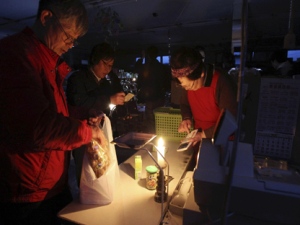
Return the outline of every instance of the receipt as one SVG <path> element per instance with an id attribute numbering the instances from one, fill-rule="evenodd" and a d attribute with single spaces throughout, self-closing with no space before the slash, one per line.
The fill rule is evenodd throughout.
<path id="1" fill-rule="evenodd" d="M 134 96 L 134 94 L 130 93 L 128 93 L 125 97 L 125 102 L 127 102 L 133 98 Z"/>

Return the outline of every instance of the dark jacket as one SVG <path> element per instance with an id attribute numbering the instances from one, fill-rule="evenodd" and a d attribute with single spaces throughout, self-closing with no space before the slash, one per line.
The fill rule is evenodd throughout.
<path id="1" fill-rule="evenodd" d="M 68 116 L 68 110 L 62 87 L 62 81 L 70 69 L 64 62 L 58 65 L 59 56 L 43 44 L 36 38 L 31 29 L 27 28 L 22 32 L 0 40 L 0 202 L 36 202 L 49 198 L 61 192 L 67 186 L 67 171 L 69 160 L 69 150 L 91 142 L 92 133 L 86 122 L 73 119 Z"/>
<path id="2" fill-rule="evenodd" d="M 153 59 L 148 61 L 145 65 L 143 65 L 138 76 L 137 82 L 138 90 L 138 97 L 139 101 L 143 102 L 144 101 L 151 101 L 160 99 L 164 99 L 166 92 L 166 91 L 171 88 L 169 87 L 171 82 L 168 75 L 167 70 L 164 65 L 159 62 L 155 59 Z"/>
<path id="3" fill-rule="evenodd" d="M 92 109 L 100 110 L 109 115 L 110 96 L 122 90 L 115 90 L 108 80 L 105 77 L 98 82 L 93 73 L 88 69 L 82 70 L 76 71 L 68 78 L 66 91 L 67 99 L 69 106 L 70 110 L 70 114 L 78 118 L 87 118 L 89 110 Z M 82 115 L 78 115 L 73 114 L 73 109 L 80 109 Z"/>

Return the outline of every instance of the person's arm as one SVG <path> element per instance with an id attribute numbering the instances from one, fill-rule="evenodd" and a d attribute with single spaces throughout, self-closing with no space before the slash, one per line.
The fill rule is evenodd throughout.
<path id="1" fill-rule="evenodd" d="M 5 134 L 6 137 L 16 146 L 15 151 L 36 151 L 59 150 L 70 150 L 81 146 L 90 142 L 94 133 L 95 137 L 99 136 L 97 132 L 92 132 L 86 121 L 80 121 L 69 117 L 62 112 L 58 112 L 55 100 L 52 95 L 53 90 L 44 74 L 41 66 L 34 57 L 28 59 L 22 55 L 17 55 L 10 52 L 6 52 L 5 57 L 0 57 L 0 68 L 2 68 L 1 75 L 2 79 L 0 83 L 0 96 L 1 131 L 1 135 Z"/>
<path id="2" fill-rule="evenodd" d="M 111 91 L 112 95 L 116 93 L 124 92 L 123 85 L 122 87 L 121 81 L 117 75 L 116 73 L 115 75 L 115 73 L 111 71 L 108 76 L 109 76 L 111 88 Z"/>
<path id="3" fill-rule="evenodd" d="M 125 94 L 124 92 L 120 92 L 115 94 L 111 96 L 110 95 L 110 100 L 111 104 L 118 105 L 124 105 L 125 99 Z"/>
<path id="4" fill-rule="evenodd" d="M 178 128 L 178 132 L 185 132 L 189 133 L 192 126 L 193 117 L 192 114 L 190 106 L 188 101 L 187 92 L 186 90 L 182 90 L 182 92 L 180 100 L 180 108 L 181 112 L 182 120 Z"/>
<path id="5" fill-rule="evenodd" d="M 110 84 L 110 103 L 116 105 L 124 105 L 125 99 L 125 93 L 123 88 L 121 84 L 121 81 L 115 73 L 111 71 L 109 74 Z"/>
<path id="6" fill-rule="evenodd" d="M 68 79 L 67 84 L 67 88 L 66 92 L 68 104 L 88 110 L 92 108 L 99 109 L 105 112 L 109 108 L 110 100 L 110 91 L 107 85 L 109 82 L 105 80 L 105 84 L 103 85 L 103 89 L 106 88 L 108 93 L 107 94 L 99 93 L 96 85 L 93 80 L 87 77 L 86 71 L 79 71 L 73 73 Z"/>
<path id="7" fill-rule="evenodd" d="M 180 108 L 181 112 L 182 120 L 188 119 L 192 120 L 193 116 L 192 117 L 192 112 L 188 101 L 187 92 L 186 90 L 182 90 L 180 101 Z"/>

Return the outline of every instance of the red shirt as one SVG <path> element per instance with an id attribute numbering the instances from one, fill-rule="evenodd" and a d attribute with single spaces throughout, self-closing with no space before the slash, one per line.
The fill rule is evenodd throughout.
<path id="1" fill-rule="evenodd" d="M 237 101 L 236 97 L 237 91 L 237 86 L 235 82 L 230 78 L 228 74 L 223 74 L 218 70 L 214 70 L 211 85 L 208 87 L 202 87 L 196 91 L 183 91 L 180 102 L 180 106 L 182 118 L 190 118 L 194 120 L 194 128 L 201 128 L 205 134 L 206 138 L 211 138 L 218 118 L 220 113 L 222 109 L 228 109 L 235 117 L 237 110 Z"/>
<path id="2" fill-rule="evenodd" d="M 220 113 L 220 110 L 215 99 L 216 85 L 219 78 L 219 74 L 220 73 L 216 72 L 213 77 L 211 85 L 208 87 L 203 87 L 195 91 L 189 91 L 187 92 L 189 104 L 191 108 L 194 120 L 195 125 L 194 123 L 195 128 L 202 128 L 202 130 L 205 130 L 215 125 Z"/>

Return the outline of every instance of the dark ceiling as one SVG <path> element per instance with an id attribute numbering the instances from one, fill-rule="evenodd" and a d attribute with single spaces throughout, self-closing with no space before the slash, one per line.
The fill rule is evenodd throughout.
<path id="1" fill-rule="evenodd" d="M 72 50 L 72 54 L 79 55 L 83 58 L 87 57 L 92 46 L 107 39 L 113 45 L 120 54 L 139 55 L 142 49 L 150 45 L 157 45 L 163 54 L 167 54 L 178 45 L 188 45 L 192 46 L 201 45 L 212 51 L 231 50 L 236 35 L 240 34 L 240 27 L 242 15 L 242 0 L 82 0 L 88 10 L 90 22 L 89 32 L 79 40 L 81 44 Z M 271 49 L 282 48 L 284 37 L 288 32 L 290 26 L 296 36 L 296 49 L 299 45 L 300 27 L 300 0 L 248 0 L 247 23 L 247 46 L 252 49 L 261 48 L 267 48 Z M 0 38 L 7 36 L 20 30 L 25 26 L 32 26 L 35 17 L 39 1 L 33 0 L 0 0 L 1 4 L 0 13 Z"/>

